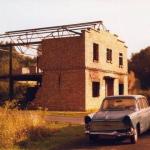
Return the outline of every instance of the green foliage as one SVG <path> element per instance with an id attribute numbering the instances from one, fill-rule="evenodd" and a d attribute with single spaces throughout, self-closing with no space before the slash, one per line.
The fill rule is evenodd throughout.
<path id="1" fill-rule="evenodd" d="M 19 69 L 23 67 L 28 67 L 32 65 L 35 65 L 36 63 L 36 59 L 34 58 L 24 56 L 19 53 L 14 49 L 16 48 L 13 48 L 12 63 L 13 61 L 13 72 L 14 72 Z M 3 75 L 8 75 L 9 73 L 9 53 L 7 52 L 0 51 L 0 76 Z M 1 79 L 0 82 L 0 104 L 2 100 L 7 99 L 8 99 L 8 80 L 2 81 Z M 21 92 L 19 93 L 25 93 L 22 91 L 26 89 L 25 88 L 21 88 L 21 85 L 20 84 L 16 84 L 16 86 L 15 86 L 17 90 L 20 89 L 21 89 Z M 4 50 L 8 50 L 10 49 L 6 49 Z M 17 93 L 18 92 L 14 93 L 17 94 Z"/>
<path id="2" fill-rule="evenodd" d="M 8 99 L 8 81 L 0 81 L 0 104 L 4 103 L 3 102 L 2 100 L 4 100 Z"/>
<path id="3" fill-rule="evenodd" d="M 1 55 L 1 52 L 0 55 L 1 56 L 0 59 L 0 75 L 7 74 L 9 69 L 9 64 L 8 66 L 9 60 L 8 59 L 8 55 Z"/>
<path id="4" fill-rule="evenodd" d="M 141 86 L 142 89 L 146 89 L 150 88 L 150 47 L 146 47 L 148 48 L 143 49 L 138 53 L 133 54 L 131 60 L 129 62 L 129 71 L 131 70 L 135 72 L 136 77 L 140 80 Z"/>
<path id="5" fill-rule="evenodd" d="M 15 48 L 13 48 L 12 60 L 13 64 L 13 70 L 16 70 L 22 67 L 28 67 L 32 65 L 35 65 L 36 63 L 36 58 L 33 58 L 25 56 L 22 55 L 15 50 Z M 8 74 L 9 68 L 9 53 L 7 52 L 0 51 L 0 75 Z"/>

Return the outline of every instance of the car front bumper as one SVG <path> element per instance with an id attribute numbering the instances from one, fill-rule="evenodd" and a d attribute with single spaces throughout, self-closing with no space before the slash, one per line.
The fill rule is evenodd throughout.
<path id="1" fill-rule="evenodd" d="M 92 135 L 97 135 L 102 138 L 117 138 L 121 137 L 119 138 L 124 137 L 129 137 L 133 135 L 133 133 L 129 131 L 125 132 L 112 131 L 108 132 L 101 132 L 89 131 L 85 131 L 85 134 Z"/>

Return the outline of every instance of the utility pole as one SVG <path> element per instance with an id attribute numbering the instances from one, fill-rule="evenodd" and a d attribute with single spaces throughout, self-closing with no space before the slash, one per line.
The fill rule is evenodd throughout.
<path id="1" fill-rule="evenodd" d="M 13 68 L 12 61 L 12 53 L 13 47 L 10 43 L 9 48 L 9 100 L 13 100 L 14 93 L 13 89 L 14 91 L 13 84 L 13 77 L 12 74 L 13 76 L 12 69 Z"/>

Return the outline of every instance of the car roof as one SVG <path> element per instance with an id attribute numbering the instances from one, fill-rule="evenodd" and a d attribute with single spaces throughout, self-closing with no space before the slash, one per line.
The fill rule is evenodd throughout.
<path id="1" fill-rule="evenodd" d="M 119 95 L 115 96 L 109 96 L 105 97 L 105 99 L 109 99 L 118 98 L 132 98 L 136 99 L 141 98 L 145 98 L 145 96 L 141 95 Z"/>

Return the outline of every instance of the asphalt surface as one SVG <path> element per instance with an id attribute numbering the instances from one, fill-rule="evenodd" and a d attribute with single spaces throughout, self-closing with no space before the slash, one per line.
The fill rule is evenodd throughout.
<path id="1" fill-rule="evenodd" d="M 150 150 L 150 131 L 147 132 L 141 135 L 140 136 L 137 143 L 135 144 L 130 144 L 130 140 L 119 141 L 115 140 L 104 140 L 100 139 L 93 143 L 88 140 L 88 137 L 84 136 L 79 139 L 79 140 L 69 144 L 69 146 L 62 147 L 61 150 Z M 84 125 L 83 118 L 79 117 L 73 117 L 55 116 L 47 116 L 46 119 L 48 121 L 54 121 L 65 122 L 76 123 L 80 125 Z"/>

